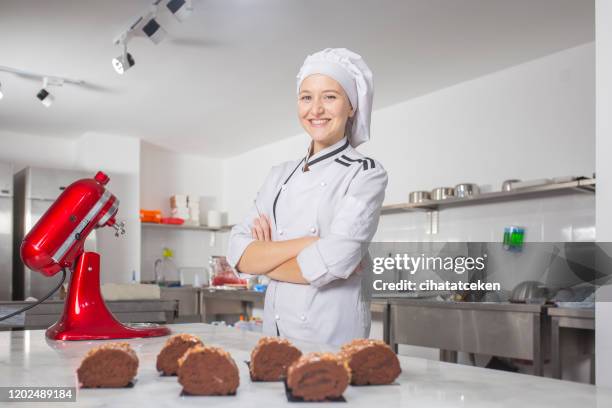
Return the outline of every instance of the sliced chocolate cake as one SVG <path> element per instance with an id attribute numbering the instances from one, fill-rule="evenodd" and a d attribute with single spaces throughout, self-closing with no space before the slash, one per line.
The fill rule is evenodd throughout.
<path id="1" fill-rule="evenodd" d="M 342 346 L 340 355 L 347 363 L 351 371 L 351 383 L 355 385 L 375 385 L 390 384 L 398 377 L 401 372 L 400 364 L 397 356 L 389 346 L 381 340 L 365 339 L 357 339 Z"/>
<path id="2" fill-rule="evenodd" d="M 290 389 L 294 397 L 300 397 L 307 401 L 322 401 L 327 399 L 340 397 L 350 382 L 350 371 L 344 360 L 337 355 L 330 353 L 310 353 L 300 358 L 290 366 L 288 370 L 287 385 Z"/>
<path id="3" fill-rule="evenodd" d="M 160 352 L 157 357 L 156 369 L 164 375 L 176 375 L 178 370 L 178 360 L 188 350 L 193 347 L 204 345 L 198 337 L 187 334 L 178 334 L 169 338 Z"/>
<path id="4" fill-rule="evenodd" d="M 251 352 L 250 369 L 251 378 L 255 381 L 280 381 L 286 377 L 288 367 L 302 355 L 301 351 L 291 344 L 288 340 L 275 337 L 262 337 Z"/>
<path id="5" fill-rule="evenodd" d="M 90 388 L 110 388 L 125 387 L 129 385 L 137 374 L 139 362 L 136 354 L 129 344 L 124 342 L 120 343 L 107 343 L 97 347 L 91 348 L 82 361 L 80 366 L 77 370 L 77 376 L 81 387 Z"/>
<path id="6" fill-rule="evenodd" d="M 187 394 L 196 395 L 234 395 L 239 385 L 239 372 L 235 363 L 230 354 L 219 348 L 207 346 L 196 346 L 189 349 L 179 360 L 178 377 L 178 381 L 183 387 L 183 392 Z"/>

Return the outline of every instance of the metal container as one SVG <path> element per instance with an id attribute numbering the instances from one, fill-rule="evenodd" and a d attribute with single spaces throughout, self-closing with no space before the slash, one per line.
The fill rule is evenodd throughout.
<path id="1" fill-rule="evenodd" d="M 458 197 L 462 198 L 474 196 L 479 194 L 480 192 L 478 185 L 471 183 L 462 183 L 455 186 L 455 196 Z"/>
<path id="2" fill-rule="evenodd" d="M 516 303 L 527 303 L 544 304 L 550 299 L 550 289 L 542 283 L 537 281 L 525 281 L 520 283 L 513 289 L 510 301 Z"/>
<path id="3" fill-rule="evenodd" d="M 431 199 L 434 200 L 443 200 L 454 196 L 454 189 L 451 187 L 440 187 L 433 189 L 431 192 Z"/>
<path id="4" fill-rule="evenodd" d="M 512 184 L 512 188 L 513 190 L 522 189 L 541 186 L 543 185 L 550 184 L 552 180 L 548 179 L 537 179 L 533 180 L 530 180 L 513 182 Z"/>
<path id="5" fill-rule="evenodd" d="M 513 189 L 512 183 L 516 183 L 521 181 L 518 179 L 508 179 L 503 182 L 501 186 L 501 191 L 505 192 L 512 191 Z"/>
<path id="6" fill-rule="evenodd" d="M 421 203 L 425 201 L 427 201 L 431 199 L 430 192 L 426 191 L 414 191 L 409 194 L 409 202 L 412 203 Z"/>

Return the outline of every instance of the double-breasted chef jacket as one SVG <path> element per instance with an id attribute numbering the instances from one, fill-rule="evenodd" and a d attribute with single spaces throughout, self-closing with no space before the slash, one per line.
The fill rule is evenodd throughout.
<path id="1" fill-rule="evenodd" d="M 259 211 L 268 215 L 271 222 L 271 237 L 273 241 L 289 240 L 306 236 L 318 236 L 319 240 L 302 250 L 297 257 L 302 274 L 310 284 L 296 284 L 271 280 L 265 296 L 263 332 L 268 335 L 275 335 L 302 340 L 337 345 L 342 344 L 355 338 L 368 337 L 370 328 L 369 300 L 362 290 L 363 266 L 368 255 L 367 247 L 376 231 L 387 182 L 387 175 L 380 163 L 363 155 L 353 148 L 345 138 L 310 157 L 305 171 L 306 158 L 285 162 L 272 168 L 258 194 L 254 204 L 243 221 L 232 228 L 229 239 L 227 259 L 234 268 L 249 244 L 253 242 L 251 228 Z"/>

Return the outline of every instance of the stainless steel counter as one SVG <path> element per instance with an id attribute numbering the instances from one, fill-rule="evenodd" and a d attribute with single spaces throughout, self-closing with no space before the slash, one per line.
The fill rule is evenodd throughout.
<path id="1" fill-rule="evenodd" d="M 441 349 L 441 360 L 456 362 L 456 351 L 529 360 L 533 361 L 534 374 L 542 376 L 544 337 L 548 327 L 547 307 L 542 305 L 463 302 L 444 302 L 410 299 L 393 298 L 388 300 L 390 307 L 390 345 L 405 344 Z"/>
<path id="2" fill-rule="evenodd" d="M 552 372 L 553 378 L 562 379 L 563 346 L 563 342 L 572 342 L 574 351 L 579 351 L 589 356 L 590 360 L 590 382 L 594 384 L 595 378 L 595 309 L 585 309 L 560 307 L 548 309 L 548 314 L 551 318 L 551 350 Z"/>
<path id="3" fill-rule="evenodd" d="M 612 406 L 612 390 L 588 385 L 486 369 L 399 356 L 402 372 L 395 385 L 350 387 L 343 393 L 347 402 L 339 406 L 361 407 L 382 406 L 388 408 L 418 407 L 471 408 L 515 407 L 528 408 L 602 408 Z M 46 404 L 55 407 L 175 407 L 179 406 L 208 407 L 296 407 L 295 403 L 287 402 L 282 383 L 254 383 L 250 381 L 246 360 L 260 335 L 254 333 L 203 324 L 169 325 L 174 333 L 190 333 L 200 337 L 205 344 L 222 347 L 232 355 L 240 371 L 240 384 L 236 397 L 195 397 L 181 396 L 176 377 L 160 377 L 155 368 L 156 356 L 168 337 L 127 340 L 135 350 L 139 359 L 137 380 L 133 388 L 111 389 L 79 389 L 75 402 Z M 103 341 L 68 342 L 47 340 L 42 329 L 0 333 L 0 348 L 3 352 L 0 367 L 0 386 L 74 386 L 76 369 L 87 350 Z M 337 351 L 332 346 L 295 341 L 296 345 L 305 352 L 316 351 Z M 17 407 L 43 407 L 38 403 L 13 403 Z M 337 403 L 311 405 L 337 407 Z"/>
<path id="4" fill-rule="evenodd" d="M 203 298 L 212 299 L 233 300 L 237 301 L 250 302 L 255 302 L 262 301 L 265 297 L 265 292 L 258 292 L 250 290 L 228 290 L 209 288 L 201 288 L 200 291 Z"/>

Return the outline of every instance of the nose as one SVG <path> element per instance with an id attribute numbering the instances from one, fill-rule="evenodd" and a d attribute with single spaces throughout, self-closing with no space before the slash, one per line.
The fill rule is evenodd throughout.
<path id="1" fill-rule="evenodd" d="M 322 115 L 324 112 L 324 107 L 320 99 L 321 98 L 315 98 L 315 99 L 312 106 L 312 112 L 317 115 Z"/>

